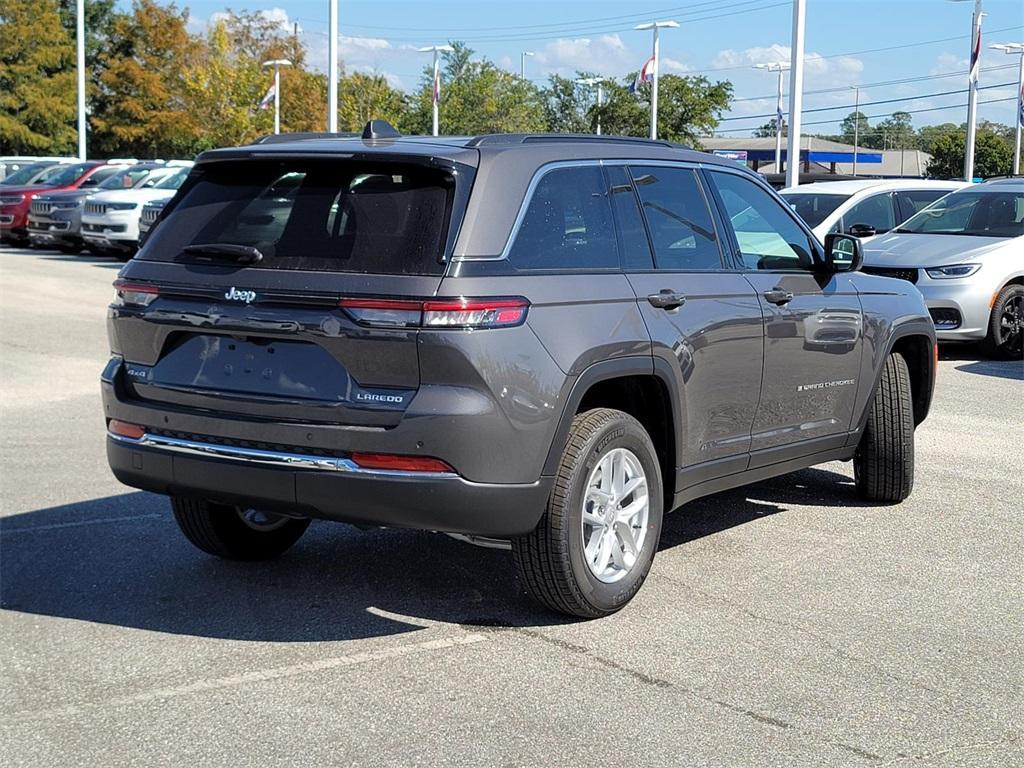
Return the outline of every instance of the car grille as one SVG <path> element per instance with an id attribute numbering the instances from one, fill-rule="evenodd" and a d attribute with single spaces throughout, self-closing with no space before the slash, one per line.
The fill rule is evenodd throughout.
<path id="1" fill-rule="evenodd" d="M 140 217 L 140 224 L 147 225 L 151 225 L 159 215 L 162 208 L 160 207 L 145 206 L 142 210 Z"/>
<path id="2" fill-rule="evenodd" d="M 107 210 L 107 206 L 103 203 L 87 202 L 85 205 L 85 212 L 91 214 L 105 214 Z"/>
<path id="3" fill-rule="evenodd" d="M 34 214 L 48 214 L 53 208 L 53 204 L 48 202 L 40 201 L 32 201 L 30 208 L 30 212 Z"/>
<path id="4" fill-rule="evenodd" d="M 902 268 L 868 267 L 863 267 L 862 271 L 869 274 L 899 279 L 907 281 L 916 284 L 918 277 L 918 269 Z"/>

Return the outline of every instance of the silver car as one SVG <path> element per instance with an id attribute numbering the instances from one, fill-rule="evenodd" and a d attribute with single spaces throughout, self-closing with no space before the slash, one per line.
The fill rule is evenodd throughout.
<path id="1" fill-rule="evenodd" d="M 914 283 L 925 299 L 940 341 L 982 341 L 992 356 L 1021 360 L 1024 350 L 1024 178 L 992 181 L 957 190 L 916 214 L 892 232 L 864 242 L 864 271 L 904 279 Z"/>

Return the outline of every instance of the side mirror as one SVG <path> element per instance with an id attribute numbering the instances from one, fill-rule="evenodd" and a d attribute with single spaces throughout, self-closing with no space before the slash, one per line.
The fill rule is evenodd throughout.
<path id="1" fill-rule="evenodd" d="M 865 224 L 853 224 L 848 228 L 847 233 L 857 238 L 874 236 L 878 233 L 873 226 Z"/>
<path id="2" fill-rule="evenodd" d="M 824 243 L 826 266 L 831 273 L 859 271 L 863 263 L 863 256 L 862 245 L 859 239 L 851 234 L 831 233 L 826 235 Z"/>

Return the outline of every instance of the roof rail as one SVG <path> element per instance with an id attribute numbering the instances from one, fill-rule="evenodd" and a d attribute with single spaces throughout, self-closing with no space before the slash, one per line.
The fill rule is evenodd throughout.
<path id="1" fill-rule="evenodd" d="M 270 144 L 287 143 L 307 140 L 337 138 L 350 138 L 359 136 L 361 134 L 350 132 L 339 132 L 335 133 L 327 132 L 296 132 L 294 133 L 272 134 L 262 136 L 251 143 L 258 145 L 263 144 Z"/>
<path id="2" fill-rule="evenodd" d="M 625 143 L 681 149 L 690 149 L 683 145 L 665 140 L 625 136 L 565 133 L 540 133 L 534 134 L 518 133 L 508 134 L 489 134 L 472 137 L 464 146 L 468 147 L 536 143 L 579 142 Z"/>

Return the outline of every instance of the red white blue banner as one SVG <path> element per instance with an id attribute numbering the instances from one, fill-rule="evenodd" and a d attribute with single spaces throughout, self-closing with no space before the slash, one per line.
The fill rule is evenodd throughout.
<path id="1" fill-rule="evenodd" d="M 653 54 L 644 64 L 628 90 L 632 93 L 636 93 L 641 82 L 649 82 L 653 80 L 656 63 Z"/>

